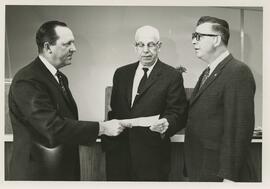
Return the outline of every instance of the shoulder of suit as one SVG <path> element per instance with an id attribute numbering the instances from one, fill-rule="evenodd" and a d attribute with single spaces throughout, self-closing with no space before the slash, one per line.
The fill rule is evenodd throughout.
<path id="1" fill-rule="evenodd" d="M 254 83 L 255 83 L 254 77 L 252 72 L 248 65 L 236 59 L 232 59 L 232 61 L 228 62 L 228 64 L 225 69 L 226 71 L 224 72 L 227 79 L 233 81 L 230 83 L 238 83 L 235 81 L 240 81 L 238 80 L 242 79 L 247 81 L 248 80 Z"/>
<path id="2" fill-rule="evenodd" d="M 40 75 L 37 63 L 36 64 L 37 60 L 37 59 L 34 60 L 25 66 L 23 67 L 14 75 L 13 80 L 13 81 L 25 79 L 29 79 L 37 77 L 40 77 Z"/>
<path id="3" fill-rule="evenodd" d="M 241 61 L 237 59 L 233 58 L 232 61 L 229 62 L 229 66 L 232 70 L 232 71 L 236 72 L 241 71 L 251 71 L 248 65 Z"/>
<path id="4" fill-rule="evenodd" d="M 159 67 L 160 66 L 162 70 L 167 72 L 171 75 L 176 75 L 180 74 L 181 76 L 180 72 L 177 71 L 174 67 L 163 62 L 160 61 L 156 63 L 159 63 Z"/>
<path id="5" fill-rule="evenodd" d="M 137 68 L 138 64 L 138 62 L 136 62 L 134 63 L 128 64 L 120 67 L 116 69 L 115 73 L 116 71 L 116 73 L 119 72 L 130 70 L 135 70 Z"/>

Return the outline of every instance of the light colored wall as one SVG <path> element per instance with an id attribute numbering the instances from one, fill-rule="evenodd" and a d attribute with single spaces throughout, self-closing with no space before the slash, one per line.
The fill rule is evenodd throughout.
<path id="1" fill-rule="evenodd" d="M 244 16 L 245 16 L 244 29 L 245 33 L 244 42 L 245 46 L 244 51 L 244 61 L 251 69 L 254 75 L 254 76 L 256 83 L 255 106 L 255 115 L 256 121 L 255 119 L 256 126 L 262 126 L 262 98 L 263 100 L 262 93 L 262 58 L 263 58 L 262 51 L 262 42 L 263 34 L 262 30 L 263 22 L 262 16 L 263 18 L 263 12 L 246 10 Z"/>
<path id="2" fill-rule="evenodd" d="M 191 33 L 194 32 L 195 25 L 200 16 L 205 15 L 216 16 L 225 19 L 230 23 L 231 33 L 229 48 L 236 58 L 240 59 L 241 55 L 240 34 L 240 9 L 236 8 L 196 7 L 145 7 L 89 6 L 6 6 L 6 31 L 10 62 L 6 55 L 6 72 L 5 77 L 12 77 L 19 69 L 28 63 L 37 56 L 37 52 L 35 42 L 35 32 L 42 23 L 49 20 L 60 20 L 66 22 L 74 33 L 77 47 L 77 52 L 74 56 L 73 61 L 73 65 L 63 68 L 63 72 L 68 76 L 71 89 L 79 108 L 79 114 L 81 119 L 90 120 L 103 120 L 105 116 L 104 114 L 105 98 L 105 87 L 112 84 L 112 79 L 115 69 L 122 66 L 137 60 L 133 45 L 135 29 L 143 25 L 152 25 L 159 29 L 163 44 L 160 55 L 161 60 L 175 67 L 181 65 L 187 68 L 187 73 L 184 74 L 184 83 L 185 87 L 194 87 L 200 74 L 206 65 L 196 57 L 191 42 Z M 250 62 L 249 66 L 262 73 L 262 60 L 261 53 L 253 54 L 253 50 L 249 55 L 251 59 L 259 60 Z M 244 16 L 250 17 L 256 21 L 262 22 L 262 15 L 258 15 L 256 10 Z M 252 45 L 257 39 L 253 39 L 253 34 L 248 34 Z M 256 78 L 260 83 L 262 79 L 262 74 L 258 74 Z M 255 120 L 261 120 L 261 111 Z M 257 104 L 261 109 L 261 99 L 259 99 Z M 258 23 L 258 30 L 262 31 L 262 26 Z M 7 70 L 9 65 L 11 70 Z M 261 94 L 256 96 L 261 98 Z M 260 51 L 262 51 L 260 43 Z"/>

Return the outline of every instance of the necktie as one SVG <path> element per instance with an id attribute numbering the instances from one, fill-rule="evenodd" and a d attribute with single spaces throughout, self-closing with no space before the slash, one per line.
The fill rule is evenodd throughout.
<path id="1" fill-rule="evenodd" d="M 71 103 L 69 95 L 67 89 L 68 91 L 68 85 L 67 87 L 64 81 L 64 74 L 59 71 L 57 71 L 56 76 L 58 77 L 59 83 L 60 86 L 63 94 L 68 103 Z"/>
<path id="2" fill-rule="evenodd" d="M 202 86 L 205 82 L 209 76 L 210 71 L 210 67 L 208 67 L 204 70 L 202 79 L 200 85 L 200 89 Z"/>
<path id="3" fill-rule="evenodd" d="M 137 91 L 137 95 L 139 95 L 140 94 L 145 83 L 147 79 L 147 73 L 149 69 L 147 68 L 143 68 L 144 74 L 140 81 Z"/>

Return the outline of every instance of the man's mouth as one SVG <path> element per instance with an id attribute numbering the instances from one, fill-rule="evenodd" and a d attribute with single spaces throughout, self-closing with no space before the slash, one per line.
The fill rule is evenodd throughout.
<path id="1" fill-rule="evenodd" d="M 151 58 L 150 54 L 149 56 L 142 56 L 142 58 L 148 58 L 146 59 Z"/>

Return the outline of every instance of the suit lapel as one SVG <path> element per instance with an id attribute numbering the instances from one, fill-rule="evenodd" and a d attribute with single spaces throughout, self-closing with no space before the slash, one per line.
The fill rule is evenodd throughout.
<path id="1" fill-rule="evenodd" d="M 217 77 L 218 79 L 218 77 L 222 71 L 225 65 L 233 58 L 231 54 L 228 56 L 220 63 L 218 65 L 214 70 L 209 77 L 202 86 L 203 87 L 199 88 L 200 86 L 200 81 L 202 78 L 202 74 L 200 77 L 199 81 L 197 83 L 193 93 L 190 100 L 190 106 L 194 103 L 205 90 L 214 82 Z"/>
<path id="2" fill-rule="evenodd" d="M 127 85 L 126 90 L 127 88 L 126 94 L 128 95 L 126 95 L 128 106 L 131 107 L 132 95 L 133 86 L 133 82 L 136 70 L 138 66 L 139 62 L 138 62 L 134 64 L 133 64 L 129 70 L 127 72 Z"/>
<path id="3" fill-rule="evenodd" d="M 161 74 L 162 69 L 161 68 L 161 62 L 158 60 L 156 64 L 150 74 L 149 77 L 146 82 L 142 89 L 141 93 L 141 97 L 149 88 L 150 87 L 156 82 Z"/>
<path id="4" fill-rule="evenodd" d="M 78 112 L 76 103 L 73 97 L 68 85 L 68 81 L 66 77 L 66 75 L 64 78 L 65 86 L 67 86 L 66 88 L 69 100 L 67 100 L 68 105 L 72 108 L 71 109 L 76 116 L 77 120 L 78 118 Z M 62 94 L 64 97 L 63 93 Z"/>
<path id="5" fill-rule="evenodd" d="M 51 83 L 57 88 L 58 88 L 59 91 L 61 91 L 61 87 L 60 86 L 54 77 L 51 73 L 42 62 L 38 57 L 35 61 L 36 65 L 40 68 L 38 69 L 41 70 L 42 74 L 45 75 L 46 79 L 47 77 Z"/>
<path id="6" fill-rule="evenodd" d="M 143 96 L 146 92 L 158 79 L 162 73 L 161 70 L 162 72 L 161 63 L 159 59 L 156 64 L 150 74 L 147 80 L 146 81 L 145 85 L 143 87 L 140 95 L 135 98 L 133 105 Z"/>
<path id="7" fill-rule="evenodd" d="M 197 83 L 191 95 L 190 99 L 193 99 L 195 97 L 199 90 L 201 81 L 203 77 L 203 73 L 202 73 L 199 78 Z"/>
<path id="8" fill-rule="evenodd" d="M 50 82 L 58 89 L 58 93 L 61 94 L 63 99 L 65 99 L 66 102 L 70 108 L 70 109 L 74 114 L 77 118 L 78 116 L 77 107 L 75 102 L 72 96 L 70 90 L 68 89 L 69 96 L 71 96 L 72 98 L 69 98 L 73 101 L 72 104 L 67 101 L 65 97 L 59 84 L 51 73 L 42 62 L 39 58 L 36 58 L 35 62 L 36 64 L 39 68 L 44 76 L 44 77 L 48 78 L 49 82 Z"/>

